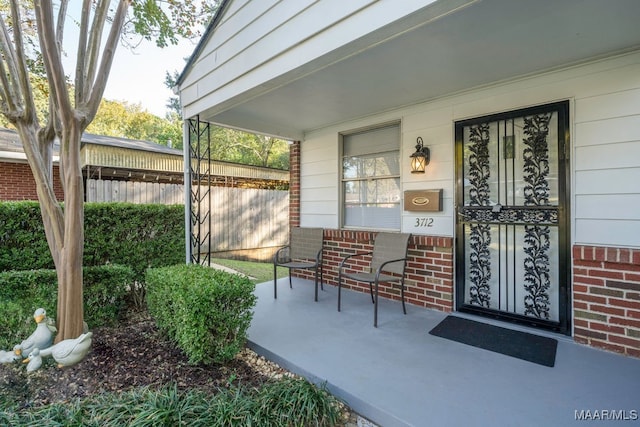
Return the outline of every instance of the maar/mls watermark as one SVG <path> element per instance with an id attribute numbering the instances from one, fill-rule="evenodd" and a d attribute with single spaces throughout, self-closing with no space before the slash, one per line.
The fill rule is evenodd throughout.
<path id="1" fill-rule="evenodd" d="M 639 419 L 639 415 L 638 410 L 623 410 L 601 409 L 599 410 L 574 410 L 574 416 L 575 420 L 582 421 L 592 421 L 596 420 L 611 421 L 635 421 Z"/>

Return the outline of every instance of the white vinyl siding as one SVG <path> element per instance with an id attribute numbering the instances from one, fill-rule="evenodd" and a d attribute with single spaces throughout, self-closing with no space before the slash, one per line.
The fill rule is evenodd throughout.
<path id="1" fill-rule="evenodd" d="M 402 213 L 402 232 L 453 237 L 455 221 L 454 198 L 455 184 L 454 143 L 454 123 L 458 120 L 563 100 L 570 100 L 570 198 L 572 226 L 572 243 L 605 246 L 640 247 L 640 124 L 640 51 L 561 70 L 550 72 L 391 111 L 311 132 L 306 135 L 301 145 L 303 163 L 301 169 L 304 178 L 307 166 L 305 153 L 307 149 L 322 147 L 325 153 L 336 152 L 335 162 L 339 163 L 337 148 L 340 133 L 348 129 L 370 126 L 390 120 L 402 120 L 400 167 L 402 191 L 422 189 L 443 189 L 443 210 L 427 215 L 434 220 L 430 228 L 416 227 L 416 217 L 425 216 L 406 211 Z M 419 135 L 431 151 L 431 162 L 424 175 L 410 174 L 409 159 Z M 340 178 L 337 169 L 334 174 L 327 173 L 322 182 L 314 181 L 315 191 L 337 191 L 335 184 Z M 324 225 L 339 223 L 340 205 L 334 202 L 330 213 L 323 207 Z M 316 214 L 313 209 L 304 208 L 312 201 L 304 197 L 300 200 L 303 207 L 302 222 L 311 227 Z"/>
<path id="2" fill-rule="evenodd" d="M 336 134 L 326 139 L 321 138 L 316 141 L 303 142 L 301 149 L 301 164 L 306 169 L 301 169 L 300 198 L 300 225 L 304 227 L 316 227 L 335 228 L 339 227 L 337 211 L 339 202 L 338 178 L 339 174 L 338 159 L 339 155 L 337 138 Z"/>
<path id="3" fill-rule="evenodd" d="M 639 247 L 640 243 L 640 80 L 640 66 L 635 66 L 636 77 L 628 81 L 629 86 L 620 88 L 613 92 L 605 92 L 576 99 L 575 177 L 576 181 L 575 210 L 576 235 L 582 242 L 606 245 Z"/>

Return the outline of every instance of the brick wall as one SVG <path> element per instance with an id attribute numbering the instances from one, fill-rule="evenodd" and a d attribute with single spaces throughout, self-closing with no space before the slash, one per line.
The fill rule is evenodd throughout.
<path id="1" fill-rule="evenodd" d="M 573 249 L 573 281 L 574 339 L 578 342 L 640 358 L 640 249 L 611 248 L 575 245 Z"/>
<path id="2" fill-rule="evenodd" d="M 453 239 L 449 238 L 413 235 L 409 243 L 408 259 L 405 281 L 405 299 L 407 303 L 448 312 L 453 311 Z M 373 250 L 373 241 L 376 233 L 367 231 L 352 231 L 332 229 L 325 229 L 325 246 L 323 267 L 324 283 L 337 286 L 339 264 L 345 256 L 358 252 L 365 252 Z M 379 291 L 380 297 L 400 300 L 400 288 L 389 284 L 381 284 Z M 366 283 L 345 280 L 342 285 L 348 288 L 364 292 L 370 292 Z M 307 270 L 293 270 L 292 274 L 297 277 L 313 280 L 313 271 Z M 371 257 L 358 259 L 358 264 L 367 267 Z"/>
<path id="3" fill-rule="evenodd" d="M 30 166 L 26 163 L 0 162 L 0 200 L 6 201 L 37 200 L 36 184 L 31 171 Z M 64 193 L 59 178 L 59 170 L 58 166 L 53 166 L 54 187 L 54 191 L 58 200 L 62 201 L 64 198 Z"/>

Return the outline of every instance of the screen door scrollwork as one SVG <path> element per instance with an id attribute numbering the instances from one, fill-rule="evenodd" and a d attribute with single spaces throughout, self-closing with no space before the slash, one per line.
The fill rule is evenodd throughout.
<path id="1" fill-rule="evenodd" d="M 457 309 L 484 312 L 517 320 L 528 320 L 557 329 L 567 326 L 567 283 L 563 264 L 567 232 L 565 214 L 566 182 L 565 149 L 568 106 L 566 102 L 456 123 L 458 183 L 457 212 Z"/>

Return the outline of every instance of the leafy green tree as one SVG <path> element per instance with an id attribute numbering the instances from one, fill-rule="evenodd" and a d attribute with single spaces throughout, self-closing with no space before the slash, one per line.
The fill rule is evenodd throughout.
<path id="1" fill-rule="evenodd" d="M 168 112 L 162 127 L 162 131 L 158 138 L 158 142 L 162 144 L 166 141 L 166 144 L 174 148 L 183 149 L 183 122 L 180 114 L 173 112 Z"/>
<path id="2" fill-rule="evenodd" d="M 257 134 L 252 134 L 230 129 L 224 129 L 222 133 L 224 136 L 221 143 L 223 150 L 222 157 L 228 157 L 221 160 L 227 160 L 247 164 L 285 169 L 288 169 L 289 161 L 289 151 L 287 142 L 276 138 Z"/>
<path id="3" fill-rule="evenodd" d="M 179 37 L 192 36 L 194 27 L 208 20 L 217 6 L 217 1 L 176 0 L 80 0 L 79 14 L 70 25 L 78 25 L 76 52 L 63 52 L 67 17 L 73 14 L 69 10 L 70 0 L 0 0 L 0 111 L 19 134 L 35 179 L 48 246 L 52 254 L 58 278 L 57 341 L 79 336 L 83 328 L 82 260 L 84 247 L 84 200 L 80 153 L 81 135 L 96 116 L 106 86 L 116 50 L 123 35 L 127 36 L 124 40 L 132 44 L 134 34 L 157 41 L 159 46 L 175 43 Z M 53 188 L 53 142 L 56 137 L 60 140 L 60 177 L 64 190 L 64 210 L 56 198 Z M 46 77 L 48 113 L 44 114 L 38 112 L 33 75 Z M 72 91 L 61 59 L 65 53 L 76 58 Z"/>
<path id="4" fill-rule="evenodd" d="M 163 119 L 148 112 L 139 104 L 133 104 L 103 99 L 101 103 L 95 118 L 87 128 L 87 132 L 101 135 L 134 139 L 151 141 L 163 145 L 170 145 L 175 148 L 180 148 L 182 144 L 182 125 L 180 120 L 174 117 L 172 121 L 169 117 Z"/>
<path id="5" fill-rule="evenodd" d="M 252 165 L 270 167 L 281 169 L 289 169 L 289 150 L 288 143 L 283 140 L 267 136 L 248 133 L 236 130 L 213 126 L 211 155 L 213 159 Z M 171 97 L 166 105 L 170 112 L 168 116 L 175 114 L 178 118 L 181 111 L 180 100 L 176 97 Z M 180 73 L 176 71 L 172 73 L 166 72 L 165 77 L 165 85 L 169 88 L 174 88 Z"/>
<path id="6" fill-rule="evenodd" d="M 174 96 L 169 98 L 167 102 L 166 106 L 169 111 L 169 115 L 174 113 L 180 116 L 181 112 L 181 106 L 180 101 L 178 97 Z M 175 71 L 171 73 L 167 71 L 165 74 L 165 86 L 170 89 L 176 86 L 177 81 L 180 75 L 180 71 Z"/>

